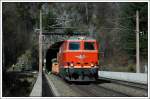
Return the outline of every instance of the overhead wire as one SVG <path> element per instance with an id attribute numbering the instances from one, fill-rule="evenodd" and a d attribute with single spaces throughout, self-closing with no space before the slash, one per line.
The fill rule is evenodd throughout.
<path id="1" fill-rule="evenodd" d="M 121 17 L 121 18 L 108 19 L 107 21 L 111 22 L 110 22 L 115 24 L 116 22 L 113 22 L 114 21 L 122 20 L 122 19 L 130 19 L 130 18 L 135 18 L 135 16 L 129 16 L 129 17 Z M 135 30 L 129 29 L 126 27 L 121 25 L 118 25 L 124 28 L 109 28 L 109 27 L 105 27 L 101 29 L 133 30 L 132 31 L 135 31 Z M 61 29 L 61 28 L 80 28 L 80 27 L 54 27 L 58 25 L 65 24 L 63 22 L 62 23 L 54 24 L 54 25 L 49 26 L 50 28 L 60 28 Z M 65 20 L 66 21 L 65 23 L 71 22 L 72 21 L 72 19 L 62 19 L 62 18 L 49 18 L 49 19 L 62 20 L 64 21 Z M 66 20 L 67 20 L 67 21 Z M 118 23 L 118 22 L 117 22 Z"/>

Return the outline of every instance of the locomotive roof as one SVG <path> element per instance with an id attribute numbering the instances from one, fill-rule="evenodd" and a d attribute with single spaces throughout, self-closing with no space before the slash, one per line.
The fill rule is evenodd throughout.
<path id="1" fill-rule="evenodd" d="M 76 37 L 78 36 L 73 37 L 75 36 L 71 37 L 67 40 L 96 40 L 94 38 L 85 36 L 80 36 Z"/>

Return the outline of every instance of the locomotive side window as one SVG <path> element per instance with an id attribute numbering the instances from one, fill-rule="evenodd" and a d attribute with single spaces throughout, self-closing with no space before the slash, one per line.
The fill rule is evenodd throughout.
<path id="1" fill-rule="evenodd" d="M 95 42 L 84 42 L 84 49 L 87 50 L 95 50 L 94 43 Z"/>
<path id="2" fill-rule="evenodd" d="M 69 45 L 69 50 L 79 50 L 80 48 L 80 42 L 70 42 Z"/>

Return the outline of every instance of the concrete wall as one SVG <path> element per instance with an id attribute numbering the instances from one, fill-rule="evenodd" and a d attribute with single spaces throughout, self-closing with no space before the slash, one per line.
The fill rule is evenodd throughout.
<path id="1" fill-rule="evenodd" d="M 126 81 L 133 82 L 137 83 L 146 84 L 148 83 L 148 79 L 147 75 L 149 74 L 145 73 L 135 73 L 121 72 L 117 72 L 103 71 L 99 71 L 98 75 L 100 76 L 98 77 L 101 77 L 113 79 Z"/>
<path id="2" fill-rule="evenodd" d="M 37 78 L 36 83 L 35 83 L 31 93 L 30 92 L 30 97 L 42 97 L 42 74 L 39 74 Z"/>

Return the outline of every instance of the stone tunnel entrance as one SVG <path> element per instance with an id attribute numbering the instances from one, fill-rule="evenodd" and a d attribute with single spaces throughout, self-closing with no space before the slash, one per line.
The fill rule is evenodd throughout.
<path id="1" fill-rule="evenodd" d="M 51 71 L 52 67 L 52 62 L 51 61 L 52 59 L 57 57 L 57 53 L 59 52 L 59 49 L 62 44 L 64 41 L 59 41 L 61 42 L 57 42 L 50 46 L 48 50 L 47 48 L 46 55 L 46 69 L 47 71 Z"/>

